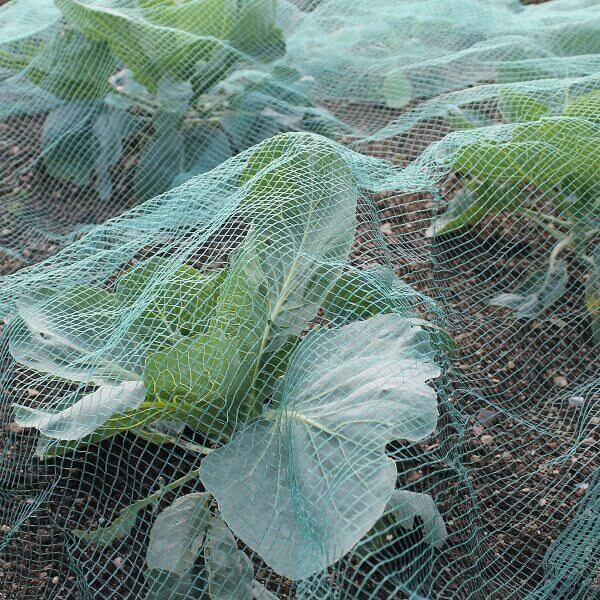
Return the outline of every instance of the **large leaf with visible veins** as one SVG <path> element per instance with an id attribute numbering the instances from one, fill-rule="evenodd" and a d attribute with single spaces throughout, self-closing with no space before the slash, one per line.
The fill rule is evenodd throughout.
<path id="1" fill-rule="evenodd" d="M 385 445 L 394 439 L 421 440 L 435 429 L 438 415 L 436 393 L 427 382 L 440 374 L 440 370 L 432 361 L 433 352 L 421 322 L 393 314 L 378 316 L 333 330 L 310 332 L 293 353 L 278 394 L 282 400 L 278 410 L 265 410 L 261 419 L 244 429 L 228 444 L 210 454 L 202 464 L 201 479 L 206 489 L 215 496 L 224 519 L 233 532 L 278 573 L 292 579 L 302 579 L 322 570 L 344 556 L 381 517 L 395 487 L 397 467 L 385 454 Z"/>

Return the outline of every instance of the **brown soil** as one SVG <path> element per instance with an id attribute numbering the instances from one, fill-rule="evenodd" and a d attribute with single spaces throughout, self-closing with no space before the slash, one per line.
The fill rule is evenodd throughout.
<path id="1" fill-rule="evenodd" d="M 416 449 L 397 444 L 388 449 L 399 465 L 400 485 L 434 495 L 451 535 L 444 549 L 426 558 L 417 536 L 399 540 L 399 548 L 419 559 L 415 564 L 394 564 L 391 576 L 377 571 L 367 576 L 368 569 L 354 560 L 332 571 L 331 582 L 345 599 L 403 597 L 399 584 L 409 578 L 420 593 L 442 599 L 473 597 L 520 600 L 543 581 L 545 553 L 569 523 L 593 486 L 592 475 L 600 465 L 598 454 L 599 399 L 580 390 L 596 376 L 599 368 L 583 303 L 582 275 L 573 256 L 569 257 L 571 275 L 567 294 L 551 311 L 532 321 L 516 321 L 505 309 L 489 306 L 487 300 L 543 266 L 551 243 L 545 234 L 524 218 L 490 217 L 471 231 L 433 244 L 423 233 L 437 206 L 432 197 L 387 194 L 374 199 L 397 274 L 410 284 L 441 302 L 447 315 L 445 326 L 459 346 L 450 368 L 450 381 L 440 399 L 442 413 L 438 434 Z M 76 528 L 93 528 L 111 521 L 121 508 L 155 490 L 160 476 L 168 482 L 193 468 L 197 456 L 179 449 L 162 448 L 129 435 L 118 436 L 73 457 L 41 463 L 30 458 L 36 434 L 12 426 L 5 378 L 0 382 L 4 411 L 0 449 L 0 599 L 74 599 L 85 598 L 138 600 L 143 594 L 144 551 L 151 519 L 141 517 L 131 535 L 101 551 L 79 541 L 70 533 Z M 381 255 L 368 227 L 363 228 L 354 260 L 362 264 L 379 262 Z M 61 187 L 52 197 L 66 216 L 79 209 L 80 193 Z M 54 244 L 31 239 L 23 244 L 25 259 L 34 262 L 56 250 Z M 420 138 L 413 135 L 397 147 L 398 155 L 415 156 Z M 5 257 L 0 264 L 0 275 L 16 271 L 26 263 L 19 258 Z M 440 191 L 446 199 L 451 198 L 459 183 L 450 179 Z M 18 186 L 45 175 L 39 171 L 19 175 Z M 587 591 L 574 586 L 565 597 L 586 598 Z M 370 154 L 389 157 L 389 148 L 373 149 Z M 266 581 L 274 592 L 281 582 Z M 267 571 L 258 569 L 258 576 L 268 580 Z M 35 206 L 42 209 L 45 199 L 39 198 Z M 573 402 L 578 396 L 585 396 L 585 403 Z M 47 390 L 33 389 L 32 394 L 44 394 Z M 126 203 L 127 188 L 120 198 Z M 81 214 L 81 223 L 91 216 Z"/>
<path id="2" fill-rule="evenodd" d="M 423 581 L 419 591 L 440 598 L 462 598 L 475 591 L 487 598 L 520 598 L 542 581 L 544 555 L 572 518 L 590 485 L 592 473 L 597 467 L 597 404 L 588 396 L 585 408 L 571 402 L 578 385 L 589 381 L 597 373 L 575 260 L 571 257 L 572 273 L 568 293 L 553 311 L 534 321 L 515 321 L 506 310 L 487 305 L 487 299 L 543 265 L 550 244 L 544 233 L 522 219 L 491 217 L 471 231 L 433 245 L 423 236 L 426 223 L 437 207 L 430 197 L 387 194 L 375 199 L 397 272 L 407 282 L 443 303 L 448 315 L 446 326 L 460 347 L 454 360 L 446 396 L 441 396 L 442 414 L 438 436 L 421 445 L 419 451 L 400 445 L 388 449 L 398 462 L 401 486 L 434 494 L 451 535 L 445 548 L 421 565 L 398 564 L 384 586 L 377 573 L 365 578 L 365 564 L 348 563 L 332 574 L 332 583 L 344 581 L 344 593 L 350 598 L 388 598 L 401 580 Z M 151 520 L 140 519 L 132 535 L 102 551 L 75 540 L 71 532 L 77 528 L 93 528 L 112 519 L 119 509 L 155 490 L 159 476 L 170 482 L 193 467 L 194 456 L 180 450 L 164 449 L 129 436 L 119 436 L 72 458 L 39 463 L 28 458 L 35 436 L 30 432 L 10 429 L 10 415 L 6 413 L 0 479 L 5 484 L 2 535 L 8 535 L 0 569 L 5 598 L 84 598 L 86 589 L 96 598 L 138 598 L 143 588 L 143 553 Z M 380 254 L 368 228 L 363 226 L 357 244 L 354 262 L 379 262 Z M 418 540 L 404 540 L 404 550 L 416 552 Z M 432 588 L 426 574 L 443 568 Z M 457 183 L 450 180 L 444 194 L 450 198 Z M 492 415 L 490 422 L 480 423 L 482 408 Z M 15 533 L 7 528 L 18 518 L 23 522 Z"/>

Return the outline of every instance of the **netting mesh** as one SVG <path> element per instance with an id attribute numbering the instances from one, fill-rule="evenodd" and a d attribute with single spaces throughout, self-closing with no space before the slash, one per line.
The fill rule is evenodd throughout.
<path id="1" fill-rule="evenodd" d="M 0 9 L 0 243 L 2 250 L 0 364 L 3 434 L 0 465 L 2 592 L 10 598 L 300 598 L 594 598 L 600 589 L 600 521 L 598 465 L 600 302 L 600 4 L 595 0 L 555 0 L 530 7 L 513 0 L 181 0 L 12 0 Z"/>

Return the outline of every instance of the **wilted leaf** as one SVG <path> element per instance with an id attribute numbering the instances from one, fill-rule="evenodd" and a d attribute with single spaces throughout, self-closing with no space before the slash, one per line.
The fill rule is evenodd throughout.
<path id="1" fill-rule="evenodd" d="M 503 185 L 499 183 L 492 183 L 487 181 L 481 182 L 472 182 L 457 192 L 447 205 L 443 213 L 437 217 L 426 231 L 426 237 L 439 236 L 456 232 L 464 228 L 473 226 L 487 216 L 508 210 L 517 210 L 524 203 L 524 197 L 519 187 L 514 185 Z"/>
<path id="2" fill-rule="evenodd" d="M 78 538 L 103 549 L 114 541 L 127 537 L 133 528 L 137 520 L 138 515 L 141 510 L 152 504 L 151 500 L 145 499 L 141 501 L 133 503 L 122 510 L 117 518 L 108 527 L 100 527 L 95 530 L 86 531 L 84 530 L 76 530 L 73 532 Z"/>
<path id="3" fill-rule="evenodd" d="M 394 518 L 397 525 L 409 530 L 413 529 L 415 524 L 415 518 L 418 517 L 423 521 L 424 527 L 424 533 L 428 542 L 437 547 L 441 547 L 447 539 L 447 532 L 443 519 L 430 495 L 403 490 L 395 490 L 392 495 L 386 509 Z"/>

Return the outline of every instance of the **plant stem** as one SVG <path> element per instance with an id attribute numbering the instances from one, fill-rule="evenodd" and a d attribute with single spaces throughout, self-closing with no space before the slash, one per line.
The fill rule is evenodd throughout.
<path id="1" fill-rule="evenodd" d="M 553 220 L 550 225 L 544 222 L 541 217 L 548 217 L 548 215 L 544 215 L 535 211 L 526 208 L 522 208 L 518 211 L 527 216 L 527 217 L 538 225 L 548 233 L 554 237 L 558 239 L 563 239 L 563 234 L 559 231 L 556 230 L 553 226 L 555 222 L 565 226 L 569 224 L 559 219 L 554 220 L 554 216 L 549 218 Z"/>
<path id="2" fill-rule="evenodd" d="M 185 124 L 201 124 L 220 125 L 220 121 L 219 117 L 208 117 L 204 118 L 194 117 L 189 117 L 184 119 Z"/>
<path id="3" fill-rule="evenodd" d="M 554 247 L 550 255 L 549 260 L 549 265 L 551 269 L 554 265 L 558 256 L 564 249 L 568 248 L 572 241 L 574 240 L 575 236 L 574 234 L 570 234 L 557 243 Z"/>
<path id="4" fill-rule="evenodd" d="M 159 432 L 151 432 L 140 429 L 132 429 L 131 431 L 136 435 L 146 440 L 159 445 L 162 444 L 169 444 L 177 446 L 189 451 L 207 455 L 211 453 L 213 449 L 185 440 L 179 440 L 166 434 Z"/>
<path id="5" fill-rule="evenodd" d="M 535 211 L 530 209 L 524 208 L 523 212 L 530 215 L 536 215 L 540 218 L 548 221 L 556 225 L 560 226 L 564 226 L 566 227 L 570 225 L 569 221 L 550 215 L 540 211 Z"/>
<path id="6" fill-rule="evenodd" d="M 181 477 L 162 487 L 158 490 L 152 494 L 147 497 L 148 502 L 153 502 L 160 499 L 164 495 L 169 492 L 174 490 L 188 482 L 199 477 L 200 471 L 200 466 L 187 473 Z"/>
<path id="7" fill-rule="evenodd" d="M 595 263 L 592 257 L 589 256 L 585 254 L 581 254 L 581 257 L 582 261 L 592 267 L 595 267 Z"/>
<path id="8" fill-rule="evenodd" d="M 161 107 L 159 103 L 149 98 L 143 99 L 139 96 L 131 95 L 124 92 L 120 90 L 116 87 L 112 85 L 112 91 L 118 95 L 123 97 L 131 101 L 132 103 L 137 105 L 141 108 L 150 112 L 154 112 L 157 108 Z"/>
<path id="9" fill-rule="evenodd" d="M 144 507 L 158 502 L 165 494 L 178 488 L 190 481 L 199 477 L 200 473 L 200 467 L 197 467 L 177 479 L 166 485 L 161 486 L 158 490 L 147 496 L 130 504 L 118 512 L 122 514 L 128 509 L 134 506 L 139 506 L 140 509 Z M 132 429 L 138 435 L 140 434 Z"/>

